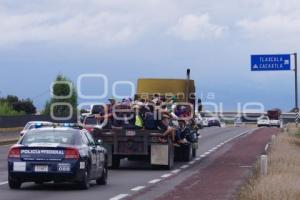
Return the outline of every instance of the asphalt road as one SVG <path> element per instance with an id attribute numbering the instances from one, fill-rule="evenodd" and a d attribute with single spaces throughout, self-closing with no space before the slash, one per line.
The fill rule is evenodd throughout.
<path id="1" fill-rule="evenodd" d="M 118 200 L 127 197 L 135 199 L 153 199 L 170 189 L 192 174 L 197 166 L 196 164 L 202 162 L 201 158 L 209 155 L 211 152 L 216 151 L 225 143 L 242 134 L 252 129 L 244 127 L 234 128 L 214 128 L 206 128 L 202 130 L 202 136 L 199 142 L 199 148 L 197 153 L 198 157 L 193 161 L 189 163 L 176 163 L 173 170 L 151 170 L 149 166 L 142 162 L 122 161 L 120 170 L 109 170 L 108 186 L 99 186 L 92 182 L 91 188 L 86 191 L 77 190 L 75 186 L 71 184 L 55 184 L 49 183 L 41 185 L 36 185 L 33 183 L 25 183 L 20 190 L 10 190 L 7 184 L 7 168 L 6 157 L 9 146 L 0 146 L 0 199 L 10 200 L 29 199 L 33 200 L 38 199 L 48 200 L 53 199 L 57 200 L 92 199 L 109 200 L 107 199 Z M 157 188 L 154 187 L 158 182 L 161 187 Z M 140 191 L 141 195 L 137 195 Z"/>

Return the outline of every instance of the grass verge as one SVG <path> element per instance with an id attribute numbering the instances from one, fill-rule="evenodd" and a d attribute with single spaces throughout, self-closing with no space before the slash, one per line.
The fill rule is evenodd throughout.
<path id="1" fill-rule="evenodd" d="M 24 127 L 15 127 L 11 128 L 0 128 L 0 133 L 3 132 L 19 132 L 24 129 L 22 128 Z"/>
<path id="2" fill-rule="evenodd" d="M 293 134 L 285 133 L 278 135 L 275 141 L 271 146 L 271 148 L 268 154 L 268 175 L 263 177 L 259 175 L 259 171 L 258 162 L 253 174 L 246 183 L 241 189 L 237 199 L 244 200 L 277 200 L 300 199 L 300 138 L 296 136 L 295 131 Z"/>

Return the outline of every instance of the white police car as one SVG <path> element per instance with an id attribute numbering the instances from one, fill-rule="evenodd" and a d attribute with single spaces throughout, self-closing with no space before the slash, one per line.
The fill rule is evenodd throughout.
<path id="1" fill-rule="evenodd" d="M 59 182 L 72 182 L 78 184 L 81 189 L 88 189 L 91 180 L 96 180 L 97 184 L 106 184 L 107 180 L 107 151 L 102 145 L 100 140 L 96 143 L 87 130 L 83 129 L 83 130 L 67 127 L 55 127 L 43 127 L 36 129 L 29 130 L 18 142 L 10 148 L 8 156 L 8 177 L 9 187 L 12 189 L 16 189 L 20 188 L 22 183 L 27 182 L 35 182 L 39 184 L 52 181 Z"/>

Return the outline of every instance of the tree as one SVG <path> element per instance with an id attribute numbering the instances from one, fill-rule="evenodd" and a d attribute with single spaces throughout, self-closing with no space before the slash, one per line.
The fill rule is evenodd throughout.
<path id="1" fill-rule="evenodd" d="M 68 103 L 71 105 L 73 113 L 76 113 L 77 107 L 77 94 L 76 89 L 74 85 L 71 80 L 67 78 L 62 74 L 58 74 L 54 82 L 52 90 L 52 97 L 49 102 L 48 100 L 45 105 L 44 114 L 50 115 L 51 111 L 51 107 L 53 109 L 52 111 L 55 117 L 65 117 L 69 116 L 71 111 L 69 107 L 65 105 L 58 105 L 61 103 Z M 61 99 L 60 97 L 65 97 L 69 95 L 71 93 L 70 97 Z M 58 104 L 56 105 L 54 107 L 54 104 Z M 72 86 L 70 89 L 70 85 Z"/>
<path id="2" fill-rule="evenodd" d="M 12 95 L 8 95 L 6 98 L 6 102 L 8 102 L 8 104 L 12 105 L 14 103 L 19 102 L 19 98 L 16 96 Z"/>
<path id="3" fill-rule="evenodd" d="M 6 107 L 11 109 L 11 110 L 16 112 L 11 112 L 11 113 L 28 114 L 35 114 L 36 112 L 36 108 L 33 104 L 33 102 L 32 100 L 28 98 L 24 100 L 25 99 L 20 99 L 16 96 L 12 95 L 8 95 L 6 98 L 1 98 L 0 100 L 2 107 Z"/>
<path id="4" fill-rule="evenodd" d="M 31 101 L 28 97 L 28 99 L 19 101 L 12 103 L 12 106 L 15 111 L 19 112 L 23 111 L 27 114 L 35 114 L 36 112 L 36 108 L 33 104 L 32 99 Z"/>

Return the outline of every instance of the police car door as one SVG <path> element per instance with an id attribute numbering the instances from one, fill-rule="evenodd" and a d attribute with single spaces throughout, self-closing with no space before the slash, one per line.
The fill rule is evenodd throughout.
<path id="1" fill-rule="evenodd" d="M 96 166 L 97 160 L 95 144 L 94 146 L 92 142 L 91 142 L 87 136 L 85 131 L 83 131 L 82 136 L 83 137 L 84 137 L 87 142 L 88 150 L 88 156 L 91 162 L 90 165 L 90 178 L 94 178 L 96 175 Z"/>
<path id="2" fill-rule="evenodd" d="M 92 136 L 87 132 L 85 132 L 86 135 L 89 141 L 89 146 L 92 152 L 93 157 L 92 160 L 92 161 L 94 176 L 98 176 L 99 172 L 102 172 L 99 170 L 103 167 L 102 166 L 100 162 L 100 152 Z"/>

